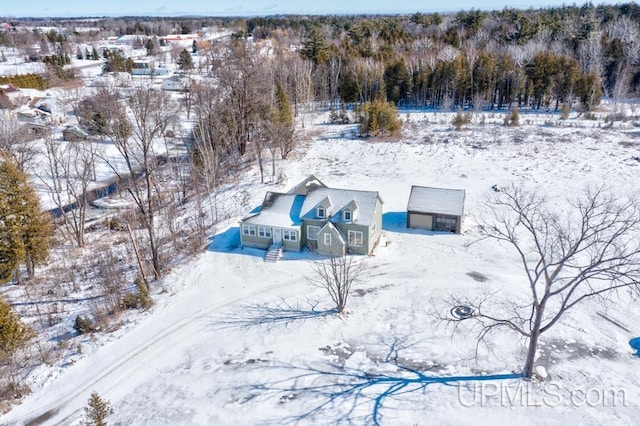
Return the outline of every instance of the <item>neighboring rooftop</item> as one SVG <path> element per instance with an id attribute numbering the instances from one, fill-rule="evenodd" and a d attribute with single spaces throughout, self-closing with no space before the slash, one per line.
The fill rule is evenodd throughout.
<path id="1" fill-rule="evenodd" d="M 464 209 L 465 190 L 451 189 L 417 186 L 412 186 L 407 209 L 409 212 L 424 213 L 431 213 L 455 216 L 462 216 Z"/>

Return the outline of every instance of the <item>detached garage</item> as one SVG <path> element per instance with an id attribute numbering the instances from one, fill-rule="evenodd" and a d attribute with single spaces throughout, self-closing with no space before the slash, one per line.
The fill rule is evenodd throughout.
<path id="1" fill-rule="evenodd" d="M 423 229 L 433 231 L 451 232 L 459 234 L 461 231 L 461 223 L 464 212 L 465 190 L 437 188 L 417 186 L 412 186 L 407 209 L 407 228 Z"/>

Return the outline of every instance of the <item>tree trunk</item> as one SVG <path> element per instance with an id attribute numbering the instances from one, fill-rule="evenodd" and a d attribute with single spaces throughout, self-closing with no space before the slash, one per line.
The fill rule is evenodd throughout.
<path id="1" fill-rule="evenodd" d="M 533 375 L 534 369 L 535 357 L 538 343 L 541 332 L 540 332 L 542 321 L 542 314 L 544 310 L 544 303 L 537 306 L 534 322 L 528 344 L 527 355 L 522 375 L 527 379 L 531 379 Z"/>

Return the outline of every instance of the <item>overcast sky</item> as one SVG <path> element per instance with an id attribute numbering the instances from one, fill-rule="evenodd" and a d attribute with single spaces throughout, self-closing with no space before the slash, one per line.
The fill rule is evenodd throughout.
<path id="1" fill-rule="evenodd" d="M 382 1 L 360 0 L 221 0 L 33 0 L 2 0 L 0 7 L 0 17 L 19 17 L 23 16 L 46 17 L 147 15 L 156 16 L 196 15 L 219 16 L 234 16 L 288 14 L 338 14 L 361 13 L 391 13 L 438 12 L 478 9 L 501 9 L 506 6 L 518 8 L 558 6 L 564 4 L 582 5 L 584 1 L 570 2 L 559 0 L 495 0 L 488 2 L 468 0 L 394 0 Z M 609 4 L 624 3 L 625 1 L 597 1 L 593 4 Z"/>

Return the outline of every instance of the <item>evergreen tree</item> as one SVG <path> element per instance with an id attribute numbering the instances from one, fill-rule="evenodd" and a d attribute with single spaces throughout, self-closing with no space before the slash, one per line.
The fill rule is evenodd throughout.
<path id="1" fill-rule="evenodd" d="M 0 165 L 0 216 L 4 220 L 0 222 L 0 275 L 3 279 L 14 278 L 20 279 L 19 267 L 22 263 L 26 266 L 28 278 L 33 278 L 35 266 L 44 263 L 48 257 L 49 241 L 51 234 L 51 225 L 50 220 L 41 210 L 34 190 L 29 184 L 25 174 L 9 161 L 3 161 Z"/>
<path id="2" fill-rule="evenodd" d="M 35 333 L 32 328 L 22 322 L 18 315 L 12 310 L 9 304 L 0 297 L 0 362 L 10 359 L 17 350 L 25 346 L 35 335 Z"/>
<path id="3" fill-rule="evenodd" d="M 186 70 L 184 71 L 191 70 L 193 67 L 193 59 L 191 55 L 187 49 L 183 49 L 180 53 L 176 63 L 178 64 L 181 70 Z"/>
<path id="4" fill-rule="evenodd" d="M 392 134 L 399 131 L 401 127 L 401 123 L 398 118 L 397 113 L 397 108 L 390 102 L 386 102 L 377 100 L 372 102 L 366 102 L 358 108 L 357 115 L 360 126 L 360 133 L 369 136 L 382 136 L 386 133 Z"/>
<path id="5" fill-rule="evenodd" d="M 100 59 L 97 51 L 95 47 L 93 47 L 92 50 L 92 59 L 94 60 L 98 60 Z"/>
<path id="6" fill-rule="evenodd" d="M 89 426 L 107 426 L 106 418 L 114 412 L 109 402 L 102 399 L 96 392 L 93 391 L 89 399 L 87 407 L 85 407 L 85 418 L 84 425 Z"/>
<path id="7" fill-rule="evenodd" d="M 329 57 L 330 52 L 325 38 L 320 29 L 316 27 L 311 27 L 306 34 L 306 38 L 303 43 L 303 48 L 301 52 L 304 57 L 313 60 L 317 64 L 324 63 Z"/>
<path id="8" fill-rule="evenodd" d="M 276 108 L 274 116 L 274 121 L 279 124 L 282 124 L 288 126 L 293 126 L 293 115 L 289 97 L 287 93 L 282 84 L 279 81 L 276 85 L 276 93 L 275 98 L 276 104 Z"/>
<path id="9" fill-rule="evenodd" d="M 107 61 L 104 67 L 104 72 L 130 72 L 133 67 L 133 60 L 130 58 L 126 58 L 123 53 L 117 50 L 111 51 L 105 48 L 104 53 L 104 57 Z"/>
<path id="10" fill-rule="evenodd" d="M 586 111 L 590 111 L 600 103 L 602 95 L 601 83 L 596 74 L 592 73 L 581 75 L 576 82 L 575 94 L 580 100 L 583 107 Z"/>
<path id="11" fill-rule="evenodd" d="M 149 38 L 145 43 L 145 45 L 144 46 L 147 52 L 147 56 L 152 56 L 156 51 L 156 43 L 153 38 Z"/>

